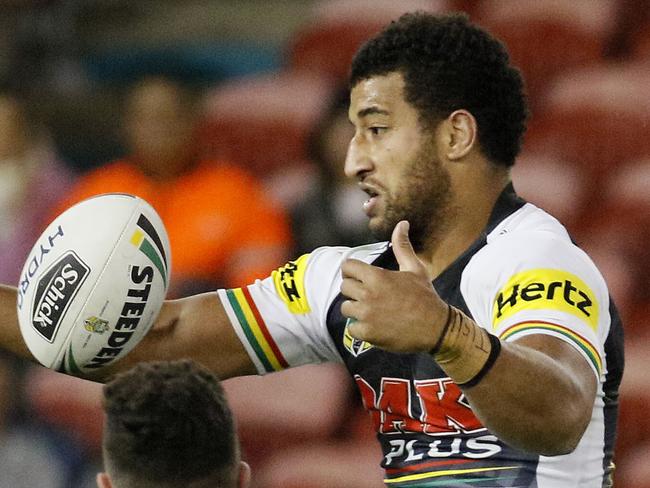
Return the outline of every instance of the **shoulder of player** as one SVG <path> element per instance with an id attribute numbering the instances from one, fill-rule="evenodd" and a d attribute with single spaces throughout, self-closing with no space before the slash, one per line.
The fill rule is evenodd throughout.
<path id="1" fill-rule="evenodd" d="M 319 316 L 323 324 L 330 305 L 340 292 L 340 287 L 342 279 L 340 269 L 344 260 L 350 256 L 371 263 L 386 247 L 386 242 L 382 245 L 377 244 L 355 247 L 341 247 L 328 246 L 318 248 L 291 261 L 274 271 L 264 283 L 288 306 L 291 313 L 302 315 L 308 314 Z"/>
<path id="2" fill-rule="evenodd" d="M 368 263 L 373 262 L 386 248 L 386 242 L 355 247 L 335 246 L 326 246 L 317 248 L 310 253 L 304 255 L 292 262 L 296 264 L 296 269 L 304 278 L 305 288 L 308 294 L 320 294 L 325 293 L 334 297 L 340 290 L 340 284 L 342 279 L 340 269 L 343 262 L 349 258 L 358 259 Z"/>
<path id="3" fill-rule="evenodd" d="M 487 241 L 488 245 L 504 243 L 514 239 L 541 238 L 543 235 L 549 238 L 562 239 L 570 242 L 570 237 L 565 227 L 554 217 L 538 207 L 530 203 L 526 203 L 523 207 L 514 212 L 497 224 L 487 236 Z"/>
<path id="4" fill-rule="evenodd" d="M 337 246 L 325 246 L 317 248 L 309 254 L 308 265 L 311 268 L 316 268 L 325 267 L 338 270 L 345 259 L 357 259 L 367 263 L 371 263 L 387 249 L 387 242 L 379 242 L 355 247 Z"/>
<path id="5" fill-rule="evenodd" d="M 514 273 L 522 270 L 538 268 L 561 269 L 593 279 L 604 284 L 601 274 L 589 256 L 572 241 L 565 227 L 556 219 L 541 209 L 531 204 L 527 204 L 502 221 L 487 235 L 487 244 L 475 254 L 466 268 L 467 273 L 490 276 L 491 281 L 497 275 Z"/>

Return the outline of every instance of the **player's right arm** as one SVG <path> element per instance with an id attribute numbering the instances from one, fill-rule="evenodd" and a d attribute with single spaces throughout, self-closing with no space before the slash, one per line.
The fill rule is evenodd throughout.
<path id="1" fill-rule="evenodd" d="M 271 372 L 303 364 L 340 360 L 326 327 L 324 318 L 331 302 L 340 290 L 340 263 L 345 253 L 345 248 L 321 248 L 278 269 L 269 277 L 242 288 L 206 293 L 176 300 L 165 301 L 153 326 L 137 346 L 125 356 L 111 365 L 97 370 L 88 379 L 102 381 L 141 362 L 190 358 L 202 364 L 223 379 L 235 376 Z M 26 358 L 33 359 L 21 336 L 16 313 L 16 288 L 2 287 L 0 291 L 0 312 L 5 320 L 0 321 L 0 346 Z"/>
<path id="2" fill-rule="evenodd" d="M 202 364 L 223 379 L 239 375 L 255 374 L 257 370 L 233 328 L 220 299 L 216 292 L 211 292 L 176 300 L 165 301 L 158 317 L 152 328 L 137 346 L 127 355 L 108 370 L 102 370 L 103 376 L 125 370 L 141 362 L 157 360 L 171 360 L 190 358 Z"/>
<path id="3" fill-rule="evenodd" d="M 22 337 L 19 326 L 16 307 L 17 295 L 17 288 L 0 284 L 0 348 L 26 359 L 35 360 L 28 349 Z"/>
<path id="4" fill-rule="evenodd" d="M 201 363 L 223 378 L 256 373 L 256 369 L 236 334 L 216 292 L 213 292 L 165 302 L 153 327 L 133 351 L 112 366 L 100 369 L 92 379 L 102 381 L 116 373 L 127 369 L 140 362 L 189 358 Z M 16 309 L 16 288 L 0 284 L 0 347 L 20 357 L 35 361 L 24 342 L 19 327 Z"/>
<path id="5" fill-rule="evenodd" d="M 273 272 L 270 277 L 241 288 L 220 290 L 177 300 L 166 301 L 153 327 L 136 347 L 113 366 L 98 371 L 104 380 L 106 375 L 123 370 L 143 361 L 190 358 L 206 366 L 222 379 L 249 374 L 264 374 L 303 364 L 341 360 L 328 333 L 324 318 L 331 302 L 340 290 L 340 264 L 345 254 L 345 248 L 321 248 L 308 255 L 304 255 Z"/>

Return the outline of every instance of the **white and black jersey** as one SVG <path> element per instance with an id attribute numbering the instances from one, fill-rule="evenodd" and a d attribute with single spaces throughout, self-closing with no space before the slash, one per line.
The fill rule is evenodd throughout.
<path id="1" fill-rule="evenodd" d="M 383 452 L 387 487 L 474 487 L 600 488 L 610 483 L 618 401 L 618 389 L 623 369 L 623 339 L 620 321 L 603 278 L 588 256 L 574 244 L 563 226 L 546 212 L 518 198 L 510 185 L 498 199 L 485 232 L 432 283 L 441 298 L 466 313 L 482 327 L 506 342 L 531 334 L 549 334 L 572 345 L 587 361 L 599 382 L 590 424 L 574 453 L 551 457 L 535 455 L 511 448 L 481 424 L 461 390 L 427 354 L 393 354 L 351 337 L 347 331 L 348 320 L 341 315 L 341 262 L 350 257 L 388 269 L 399 269 L 390 245 L 381 243 L 353 248 L 324 246 L 274 271 L 270 277 L 243 288 L 218 291 L 234 327 L 260 374 L 298 365 L 328 361 L 343 362 L 354 379 L 367 410 L 371 414 Z M 571 399 L 557 398 L 560 403 Z"/>

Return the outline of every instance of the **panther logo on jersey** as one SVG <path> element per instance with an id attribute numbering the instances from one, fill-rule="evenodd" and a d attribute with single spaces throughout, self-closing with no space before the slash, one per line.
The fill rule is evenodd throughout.
<path id="1" fill-rule="evenodd" d="M 349 333 L 348 326 L 353 323 L 354 319 L 348 318 L 345 326 L 344 331 L 343 343 L 345 347 L 353 356 L 357 357 L 361 354 L 369 350 L 375 346 L 365 341 L 360 340 L 355 338 Z"/>

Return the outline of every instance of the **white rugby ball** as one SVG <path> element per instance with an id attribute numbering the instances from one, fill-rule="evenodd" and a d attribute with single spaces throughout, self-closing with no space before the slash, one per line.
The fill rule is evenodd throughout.
<path id="1" fill-rule="evenodd" d="M 167 292 L 170 274 L 170 249 L 168 237 L 162 221 L 153 208 L 141 198 L 126 194 L 113 193 L 95 196 L 70 207 L 51 223 L 36 242 L 25 263 L 18 286 L 17 309 L 21 333 L 29 349 L 37 360 L 46 367 L 79 376 L 111 364 L 128 353 L 146 334 L 159 312 Z"/>

